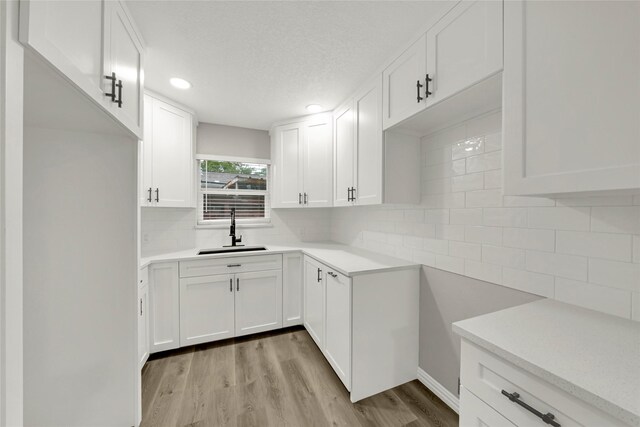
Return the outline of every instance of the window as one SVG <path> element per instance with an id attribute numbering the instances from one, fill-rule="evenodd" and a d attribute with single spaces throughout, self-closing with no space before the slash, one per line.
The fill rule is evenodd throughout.
<path id="1" fill-rule="evenodd" d="M 199 205 L 198 223 L 204 225 L 214 225 L 218 223 L 225 223 L 229 220 L 232 207 L 236 209 L 236 220 L 240 223 L 264 223 L 269 221 L 268 173 L 270 166 L 266 163 L 254 163 L 242 161 L 199 159 L 199 168 L 200 180 L 198 201 Z"/>

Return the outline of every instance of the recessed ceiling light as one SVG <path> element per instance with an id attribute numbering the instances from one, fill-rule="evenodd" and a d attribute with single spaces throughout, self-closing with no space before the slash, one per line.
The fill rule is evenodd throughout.
<path id="1" fill-rule="evenodd" d="M 323 108 L 321 105 L 315 104 L 311 104 L 306 106 L 307 111 L 311 113 L 317 113 L 323 110 Z"/>
<path id="2" fill-rule="evenodd" d="M 191 83 L 183 79 L 174 77 L 170 79 L 170 83 L 175 87 L 181 89 L 188 89 L 192 87 Z"/>

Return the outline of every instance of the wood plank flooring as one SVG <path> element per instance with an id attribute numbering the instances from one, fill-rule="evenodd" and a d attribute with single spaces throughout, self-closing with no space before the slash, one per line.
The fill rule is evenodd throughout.
<path id="1" fill-rule="evenodd" d="M 304 328 L 291 328 L 283 330 L 181 349 L 152 356 L 142 371 L 142 427 L 269 426 L 430 426 L 449 427 L 458 425 L 458 415 L 416 380 L 352 404 L 346 390 Z"/>

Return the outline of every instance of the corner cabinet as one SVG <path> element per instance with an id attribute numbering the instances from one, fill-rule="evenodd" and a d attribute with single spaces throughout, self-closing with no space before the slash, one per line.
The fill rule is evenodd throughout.
<path id="1" fill-rule="evenodd" d="M 104 110 L 140 139 L 142 135 L 143 57 L 144 44 L 133 20 L 124 3 L 120 1 L 87 0 L 81 2 L 20 0 L 20 41 L 48 62 Z"/>
<path id="2" fill-rule="evenodd" d="M 505 54 L 503 124 L 504 192 L 510 195 L 545 195 L 612 190 L 636 190 L 640 188 L 640 52 L 637 45 L 640 38 L 640 2 L 581 1 L 563 2 L 507 1 L 505 5 Z"/>
<path id="3" fill-rule="evenodd" d="M 383 185 L 383 161 L 382 102 L 382 79 L 377 75 L 357 93 L 353 98 L 335 111 L 334 116 L 334 206 L 362 205 L 381 204 Z"/>
<path id="4" fill-rule="evenodd" d="M 145 114 L 144 127 L 144 138 L 142 142 L 140 196 L 141 206 L 162 207 L 195 207 L 195 159 L 194 155 L 196 119 L 194 113 L 190 110 L 158 95 L 147 93 L 144 97 Z"/>
<path id="5" fill-rule="evenodd" d="M 272 183 L 273 193 L 272 208 L 330 207 L 333 203 L 332 181 L 333 146 L 331 114 L 322 114 L 309 117 L 299 122 L 274 127 L 270 132 L 272 141 Z"/>

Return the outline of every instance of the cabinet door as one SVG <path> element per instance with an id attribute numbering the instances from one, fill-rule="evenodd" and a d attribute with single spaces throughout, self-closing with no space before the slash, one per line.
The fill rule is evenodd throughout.
<path id="1" fill-rule="evenodd" d="M 459 425 L 462 427 L 514 427 L 515 425 L 469 391 L 462 386 L 460 396 L 460 414 Z"/>
<path id="2" fill-rule="evenodd" d="M 177 348 L 180 346 L 179 332 L 179 295 L 178 262 L 172 262 L 170 263 L 164 263 L 154 264 L 149 267 L 149 292 L 150 308 L 149 313 L 150 353 Z"/>
<path id="3" fill-rule="evenodd" d="M 336 110 L 334 117 L 335 138 L 334 139 L 334 206 L 345 206 L 353 204 L 350 200 L 351 193 L 351 189 L 354 185 L 354 174 L 356 149 L 355 130 L 353 115 L 353 102 L 351 101 L 344 106 Z"/>
<path id="4" fill-rule="evenodd" d="M 432 80 L 429 84 L 430 95 L 426 99 L 427 107 L 466 88 L 503 69 L 503 2 L 494 0 L 484 1 L 479 0 L 471 2 L 461 2 L 455 7 L 427 32 L 427 72 Z"/>
<path id="5" fill-rule="evenodd" d="M 383 172 L 382 156 L 383 152 L 382 115 L 381 109 L 382 83 L 378 75 L 372 83 L 356 96 L 355 102 L 357 147 L 357 161 L 354 196 L 358 205 L 382 204 Z"/>
<path id="6" fill-rule="evenodd" d="M 274 154 L 276 161 L 273 179 L 274 179 L 274 200 L 273 207 L 285 208 L 288 207 L 302 207 L 302 182 L 303 177 L 302 172 L 303 149 L 302 130 L 300 124 L 293 124 L 275 128 L 274 145 Z"/>
<path id="7" fill-rule="evenodd" d="M 139 287 L 138 300 L 138 353 L 139 369 L 142 369 L 149 356 L 149 333 L 148 310 L 148 283 L 145 282 L 142 286 Z"/>
<path id="8" fill-rule="evenodd" d="M 325 120 L 308 122 L 304 126 L 304 174 L 303 178 L 304 198 L 305 205 L 309 207 L 325 207 L 332 206 L 333 200 L 333 158 L 332 151 L 333 147 L 332 128 L 332 120 L 327 116 Z"/>
<path id="9" fill-rule="evenodd" d="M 503 100 L 504 192 L 511 195 L 548 194 L 609 190 L 624 190 L 640 188 L 640 51 L 640 2 L 610 1 L 525 2 L 508 0 L 505 4 L 505 63 Z"/>
<path id="10" fill-rule="evenodd" d="M 328 270 L 326 278 L 326 323 L 325 354 L 329 362 L 347 389 L 350 390 L 351 385 L 351 281 L 347 276 Z"/>
<path id="11" fill-rule="evenodd" d="M 141 152 L 139 160 L 140 164 L 139 178 L 140 182 L 140 206 L 152 206 L 153 204 L 153 143 L 152 139 L 153 129 L 152 125 L 153 109 L 153 98 L 146 96 L 144 98 L 144 127 L 143 138 L 141 142 Z"/>
<path id="12" fill-rule="evenodd" d="M 83 91 L 102 105 L 109 105 L 102 90 L 104 79 L 102 66 L 103 56 L 103 35 L 102 31 L 103 15 L 103 0 L 71 1 L 24 1 L 20 1 L 20 41 L 24 43 L 36 51 Z"/>
<path id="13" fill-rule="evenodd" d="M 282 327 L 282 274 L 281 270 L 240 273 L 235 275 L 235 335 L 239 336 L 276 329 Z"/>
<path id="14" fill-rule="evenodd" d="M 116 80 L 121 81 L 122 86 L 120 90 L 116 89 L 117 97 L 120 102 L 111 102 L 111 111 L 122 123 L 140 138 L 142 137 L 142 112 L 143 84 L 142 80 L 143 66 L 143 48 L 140 40 L 134 29 L 131 18 L 126 11 L 120 1 L 107 1 L 105 5 L 104 22 L 104 47 L 105 51 L 104 62 L 105 76 L 115 72 Z M 103 86 L 106 93 L 111 93 L 111 82 L 106 80 Z"/>
<path id="15" fill-rule="evenodd" d="M 424 35 L 412 45 L 383 72 L 383 127 L 386 129 L 424 109 L 426 105 L 424 98 L 424 87 L 420 87 L 417 83 L 424 85 L 426 70 L 426 35 Z"/>
<path id="16" fill-rule="evenodd" d="M 324 349 L 324 333 L 325 311 L 325 275 L 324 266 L 316 261 L 309 257 L 305 256 L 304 261 L 304 325 L 307 330 L 320 349 Z"/>
<path id="17" fill-rule="evenodd" d="M 293 253 L 283 254 L 283 264 L 282 268 L 283 272 L 283 327 L 303 324 L 303 256 L 301 252 Z"/>
<path id="18" fill-rule="evenodd" d="M 155 98 L 149 97 L 152 101 L 152 110 L 150 139 L 152 164 L 153 189 L 152 194 L 152 204 L 161 207 L 193 207 L 193 160 L 192 117 L 190 113 Z"/>
<path id="19" fill-rule="evenodd" d="M 234 276 L 229 274 L 208 276 L 180 279 L 180 345 L 185 346 L 233 337 L 234 333 Z"/>

